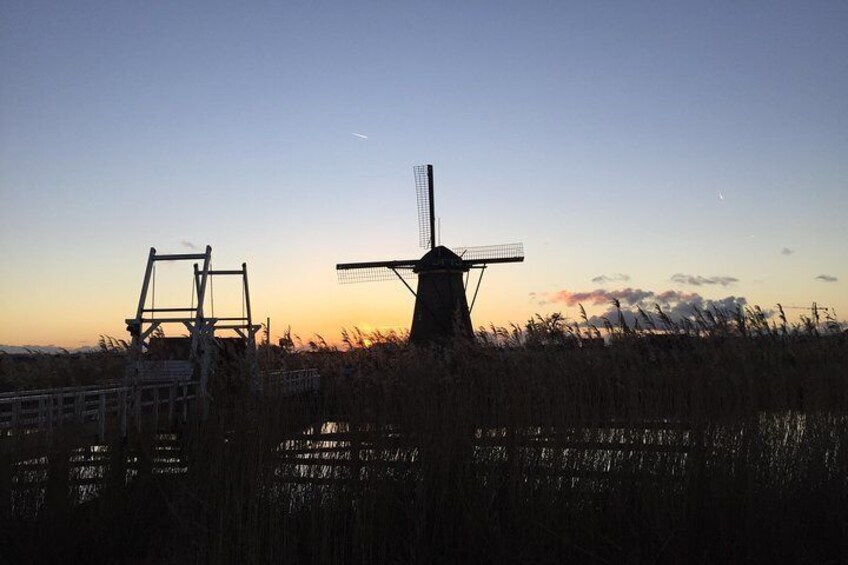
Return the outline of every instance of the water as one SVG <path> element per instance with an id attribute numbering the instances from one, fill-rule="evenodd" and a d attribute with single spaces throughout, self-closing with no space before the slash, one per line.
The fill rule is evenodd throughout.
<path id="1" fill-rule="evenodd" d="M 286 435 L 277 443 L 256 480 L 268 482 L 263 488 L 295 501 L 348 484 L 388 482 L 411 485 L 451 472 L 486 489 L 514 480 L 531 489 L 570 489 L 580 492 L 597 492 L 621 482 L 647 483 L 678 493 L 696 470 L 716 477 L 755 472 L 758 482 L 773 489 L 788 486 L 807 474 L 821 481 L 838 480 L 842 458 L 840 436 L 848 426 L 848 416 L 786 412 L 764 413 L 755 418 L 712 423 L 695 433 L 686 423 L 657 421 L 639 424 L 618 422 L 585 423 L 556 427 L 479 427 L 466 433 L 426 439 L 391 426 L 355 425 L 345 421 L 325 421 Z M 14 463 L 12 467 L 12 504 L 15 514 L 36 514 L 45 504 L 50 473 L 67 473 L 71 504 L 83 504 L 97 497 L 109 480 L 116 480 L 111 470 L 116 458 L 109 445 L 94 443 L 61 455 L 34 457 Z M 191 468 L 178 433 L 156 435 L 150 461 L 141 461 L 138 454 L 128 450 L 122 462 L 123 475 L 118 480 L 129 485 L 143 469 L 154 476 L 176 478 L 188 474 Z"/>

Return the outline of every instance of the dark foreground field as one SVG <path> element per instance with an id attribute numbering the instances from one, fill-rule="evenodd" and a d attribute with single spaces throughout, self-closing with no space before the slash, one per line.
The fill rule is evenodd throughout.
<path id="1" fill-rule="evenodd" d="M 233 386 L 218 392 L 209 419 L 166 438 L 177 446 L 173 473 L 153 472 L 157 437 L 137 437 L 96 448 L 112 456 L 101 478 L 82 487 L 49 478 L 38 488 L 11 488 L 27 477 L 18 465 L 3 483 L 0 562 L 173 563 L 449 563 L 845 563 L 848 559 L 848 345 L 844 335 L 675 340 L 624 339 L 611 348 L 457 346 L 447 349 L 374 349 L 313 355 L 303 363 L 319 364 L 325 377 L 321 399 L 261 400 Z"/>

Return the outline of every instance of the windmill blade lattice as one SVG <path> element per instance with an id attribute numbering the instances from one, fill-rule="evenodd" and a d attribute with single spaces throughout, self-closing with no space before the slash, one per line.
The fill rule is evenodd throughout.
<path id="1" fill-rule="evenodd" d="M 432 215 L 433 203 L 431 198 L 430 179 L 431 171 L 430 166 L 426 165 L 414 166 L 414 173 L 417 201 L 419 228 L 419 246 L 423 248 L 432 247 L 431 245 L 433 238 L 431 217 Z"/>
<path id="2" fill-rule="evenodd" d="M 339 284 L 351 284 L 363 282 L 396 281 L 399 276 L 406 280 L 412 280 L 417 276 L 413 271 L 411 266 L 406 267 L 397 267 L 393 270 L 388 267 L 373 267 L 341 270 L 337 270 Z"/>
<path id="3" fill-rule="evenodd" d="M 476 264 L 506 262 L 519 262 L 523 261 L 524 257 L 523 243 L 514 243 L 512 244 L 504 244 L 484 246 L 462 247 L 454 247 L 453 250 L 464 262 Z"/>

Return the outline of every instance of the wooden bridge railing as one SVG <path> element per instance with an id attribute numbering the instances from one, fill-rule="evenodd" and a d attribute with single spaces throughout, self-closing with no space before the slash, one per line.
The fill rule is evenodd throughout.
<path id="1" fill-rule="evenodd" d="M 268 372 L 263 374 L 263 384 L 266 388 L 266 394 L 273 394 L 286 396 L 318 391 L 320 389 L 321 377 L 317 369 L 306 369 L 286 371 L 278 371 Z"/>
<path id="2" fill-rule="evenodd" d="M 56 388 L 0 393 L 0 438 L 24 435 L 57 429 L 64 426 L 85 425 L 94 426 L 101 440 L 105 435 L 108 421 L 115 421 L 122 436 L 126 435 L 129 424 L 141 429 L 143 421 L 152 422 L 156 428 L 166 413 L 168 426 L 173 426 L 177 418 L 184 422 L 201 399 L 200 382 L 181 379 L 146 381 L 130 385 L 122 381 L 112 381 L 96 385 Z M 319 391 L 321 376 L 315 368 L 291 371 L 277 371 L 263 374 L 264 395 L 287 396 Z"/>
<path id="3" fill-rule="evenodd" d="M 143 418 L 158 422 L 162 414 L 167 414 L 169 424 L 173 424 L 177 417 L 187 419 L 191 403 L 198 398 L 199 381 L 171 381 L 130 385 L 114 382 L 93 386 L 67 387 L 13 392 L 0 394 L 0 437 L 21 436 L 41 431 L 49 431 L 71 425 L 94 425 L 100 438 L 105 437 L 108 420 L 115 419 L 122 434 L 126 434 L 128 423 L 133 423 L 140 428 Z"/>

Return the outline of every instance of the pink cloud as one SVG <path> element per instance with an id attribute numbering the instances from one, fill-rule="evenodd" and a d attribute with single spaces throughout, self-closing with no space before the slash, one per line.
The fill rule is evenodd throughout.
<path id="1" fill-rule="evenodd" d="M 635 305 L 652 298 L 656 297 L 655 292 L 639 289 L 628 288 L 613 290 L 598 289 L 587 292 L 571 292 L 566 290 L 562 290 L 554 293 L 550 293 L 545 296 L 548 302 L 563 303 L 569 306 L 574 306 L 578 304 L 585 303 L 596 305 L 608 304 L 616 299 L 627 304 Z"/>

